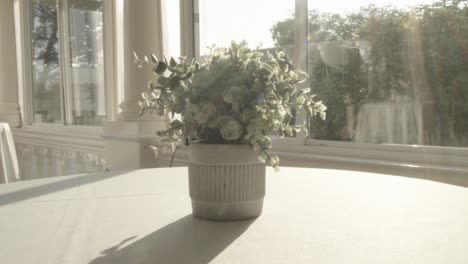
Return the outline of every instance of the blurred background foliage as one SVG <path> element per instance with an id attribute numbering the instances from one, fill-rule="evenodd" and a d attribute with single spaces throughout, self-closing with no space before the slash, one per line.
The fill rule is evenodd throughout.
<path id="1" fill-rule="evenodd" d="M 369 6 L 352 13 L 339 14 L 325 13 L 314 10 L 309 11 L 308 65 L 312 90 L 320 96 L 328 107 L 326 121 L 311 118 L 311 137 L 318 139 L 353 141 L 356 131 L 356 117 L 364 104 L 402 104 L 406 103 L 417 104 L 423 109 L 423 121 L 433 128 L 424 130 L 424 144 L 429 145 L 456 146 L 468 146 L 468 72 L 468 9 L 466 0 L 454 0 L 413 7 L 409 9 Z M 294 47 L 294 17 L 273 24 L 271 31 L 276 47 Z"/>

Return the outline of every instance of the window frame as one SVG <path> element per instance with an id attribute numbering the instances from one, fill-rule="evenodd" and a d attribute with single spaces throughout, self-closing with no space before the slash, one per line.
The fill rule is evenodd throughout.
<path id="1" fill-rule="evenodd" d="M 468 175 L 468 148 L 419 145 L 389 144 L 380 144 L 340 141 L 312 139 L 307 137 L 306 133 L 298 133 L 297 137 L 281 139 L 273 136 L 273 150 L 281 154 L 290 154 L 294 159 L 303 158 L 305 166 L 307 161 L 318 161 L 330 164 L 336 164 L 341 163 L 356 166 L 361 170 L 365 170 L 375 164 L 383 170 L 390 168 L 402 168 L 409 169 L 413 172 L 421 172 L 430 176 L 432 172 L 448 172 L 457 174 Z M 199 20 L 198 0 L 185 1 L 180 0 L 181 38 L 181 55 L 198 58 Z M 308 72 L 306 41 L 308 33 L 308 0 L 295 0 L 295 42 L 298 46 L 297 51 L 293 56 L 293 60 L 297 62 L 301 69 Z M 296 117 L 298 122 L 309 122 L 309 118 L 303 110 Z"/>
<path id="2" fill-rule="evenodd" d="M 99 134 L 102 126 L 72 125 L 72 97 L 71 74 L 69 64 L 70 48 L 69 35 L 69 17 L 68 0 L 53 0 L 57 3 L 58 21 L 58 30 L 60 50 L 60 55 L 61 85 L 60 83 L 62 117 L 60 123 L 54 123 L 34 122 L 32 60 L 32 46 L 31 27 L 32 25 L 31 0 L 14 0 L 15 14 L 15 22 L 16 40 L 19 45 L 17 50 L 18 64 L 19 90 L 18 88 L 19 101 L 21 109 L 23 126 L 29 126 L 38 128 L 40 130 L 49 128 L 58 129 L 65 127 L 64 132 L 72 130 L 74 128 L 79 131 L 85 131 L 92 134 Z M 114 1 L 103 1 L 103 18 L 104 78 L 104 85 L 106 117 L 105 121 L 114 121 L 118 112 L 117 93 L 115 86 L 116 67 L 115 62 L 116 53 L 115 46 L 115 5 Z"/>

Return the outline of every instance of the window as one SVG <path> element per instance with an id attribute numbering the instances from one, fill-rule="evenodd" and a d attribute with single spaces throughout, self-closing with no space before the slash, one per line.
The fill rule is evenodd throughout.
<path id="1" fill-rule="evenodd" d="M 212 46 L 225 47 L 229 46 L 232 40 L 243 42 L 250 48 L 255 48 L 260 45 L 263 49 L 275 47 L 275 38 L 272 34 L 271 30 L 273 25 L 278 22 L 290 18 L 294 13 L 295 4 L 294 0 L 279 1 L 273 5 L 271 0 L 258 0 L 254 1 L 244 0 L 233 1 L 219 0 L 198 0 L 198 9 L 199 25 L 196 25 L 199 32 L 198 41 L 196 41 L 198 55 L 206 55 L 210 51 L 206 48 Z M 287 44 L 292 46 L 292 42 Z"/>
<path id="2" fill-rule="evenodd" d="M 70 77 L 72 104 L 71 103 L 72 115 L 72 123 L 79 125 L 98 125 L 102 123 L 105 113 L 104 65 L 103 42 L 103 33 L 102 0 L 96 1 L 70 0 L 69 5 L 70 58 L 70 60 L 67 66 L 71 73 Z"/>
<path id="3" fill-rule="evenodd" d="M 180 2 L 172 0 L 161 0 L 162 16 L 162 22 L 163 36 L 163 42 L 164 54 L 169 54 L 174 57 L 179 57 L 181 49 L 181 40 L 180 35 L 181 31 L 180 16 L 179 14 L 180 10 Z"/>
<path id="4" fill-rule="evenodd" d="M 58 5 L 53 1 L 42 1 L 35 0 L 32 3 L 32 59 L 33 96 L 34 122 L 60 123 L 62 120 L 62 109 L 59 102 L 61 102 L 61 86 L 62 74 L 59 61 L 60 57 L 59 35 L 58 28 Z"/>
<path id="5" fill-rule="evenodd" d="M 103 0 L 31 0 L 32 61 L 33 121 L 39 123 L 58 123 L 76 125 L 100 125 L 106 116 L 105 103 L 103 37 Z"/>
<path id="6" fill-rule="evenodd" d="M 322 98 L 328 106 L 328 118 L 324 121 L 312 118 L 310 127 L 312 139 L 360 142 L 459 147 L 468 147 L 468 65 L 466 45 L 468 38 L 466 14 L 468 10 L 466 1 L 400 0 L 373 1 L 369 0 L 339 1 L 332 0 L 323 2 L 308 0 L 309 15 L 308 22 L 308 68 L 310 75 L 310 85 Z"/>

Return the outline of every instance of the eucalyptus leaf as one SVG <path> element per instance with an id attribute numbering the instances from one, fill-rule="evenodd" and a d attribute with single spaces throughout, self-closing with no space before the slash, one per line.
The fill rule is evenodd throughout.
<path id="1" fill-rule="evenodd" d="M 311 88 L 303 88 L 302 91 L 303 94 L 306 94 L 310 92 L 311 90 Z"/>
<path id="2" fill-rule="evenodd" d="M 151 54 L 151 59 L 154 64 L 157 64 L 158 62 L 158 60 L 155 54 Z"/>
<path id="3" fill-rule="evenodd" d="M 171 127 L 171 128 L 175 129 L 180 128 L 184 125 L 183 124 L 180 120 L 175 119 L 177 120 L 174 120 L 170 123 Z"/>
<path id="4" fill-rule="evenodd" d="M 154 71 L 156 74 L 161 75 L 165 72 L 167 68 L 167 64 L 165 62 L 159 61 L 155 67 L 154 66 Z"/>

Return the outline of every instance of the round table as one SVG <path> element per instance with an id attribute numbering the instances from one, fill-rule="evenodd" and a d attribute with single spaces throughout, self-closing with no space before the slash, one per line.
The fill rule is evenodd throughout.
<path id="1" fill-rule="evenodd" d="M 235 222 L 213 222 L 192 218 L 191 212 L 186 168 L 165 168 L 58 177 L 0 185 L 0 264 L 36 263 L 60 264 L 75 263 L 109 264 L 128 263 L 322 263 L 419 263 L 424 264 L 437 263 L 468 264 L 468 178 L 459 185 L 413 178 L 360 172 L 318 169 L 284 168 L 278 173 L 267 169 L 267 191 L 263 214 L 255 220 Z"/>

